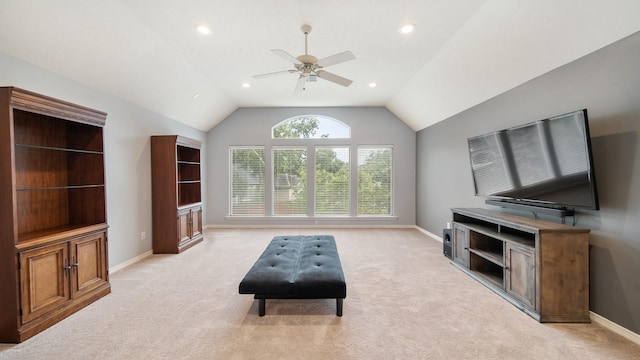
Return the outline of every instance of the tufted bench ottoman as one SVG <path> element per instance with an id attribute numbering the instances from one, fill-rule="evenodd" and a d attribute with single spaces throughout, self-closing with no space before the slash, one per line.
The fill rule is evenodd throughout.
<path id="1" fill-rule="evenodd" d="M 336 298 L 336 316 L 342 316 L 342 303 L 346 295 L 346 284 L 333 235 L 322 235 L 304 236 L 297 236 L 275 236 L 265 250 L 240 283 L 239 288 L 239 294 L 254 294 L 254 298 L 259 300 L 259 316 L 265 316 L 266 299 L 315 299 Z"/>

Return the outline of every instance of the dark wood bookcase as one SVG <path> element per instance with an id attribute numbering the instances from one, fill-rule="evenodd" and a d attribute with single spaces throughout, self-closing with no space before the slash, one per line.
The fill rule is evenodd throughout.
<path id="1" fill-rule="evenodd" d="M 189 248 L 203 240 L 202 229 L 201 169 L 200 157 L 201 141 L 176 135 L 151 136 L 151 142 L 153 221 L 153 253 L 179 253 Z"/>
<path id="2" fill-rule="evenodd" d="M 0 342 L 20 342 L 25 340 L 110 292 L 108 275 L 103 130 L 106 119 L 105 113 L 13 87 L 2 87 L 0 91 L 0 310 Z"/>

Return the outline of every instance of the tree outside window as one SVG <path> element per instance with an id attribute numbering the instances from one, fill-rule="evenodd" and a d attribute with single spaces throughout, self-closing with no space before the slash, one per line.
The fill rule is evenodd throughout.
<path id="1" fill-rule="evenodd" d="M 358 147 L 358 215 L 392 215 L 392 151 L 392 147 Z"/>
<path id="2" fill-rule="evenodd" d="M 265 215 L 265 163 L 264 148 L 260 147 L 235 147 L 230 149 L 231 167 L 231 194 L 230 215 Z"/>

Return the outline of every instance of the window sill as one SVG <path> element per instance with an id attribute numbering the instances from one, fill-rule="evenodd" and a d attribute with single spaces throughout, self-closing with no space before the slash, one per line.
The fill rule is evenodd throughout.
<path id="1" fill-rule="evenodd" d="M 321 222 L 325 223 L 330 222 L 354 222 L 377 221 L 398 221 L 398 216 L 315 216 L 311 217 L 307 216 L 266 216 L 258 215 L 254 216 L 246 215 L 228 215 L 224 217 L 226 221 L 283 221 L 306 222 L 314 222 L 318 223 Z"/>

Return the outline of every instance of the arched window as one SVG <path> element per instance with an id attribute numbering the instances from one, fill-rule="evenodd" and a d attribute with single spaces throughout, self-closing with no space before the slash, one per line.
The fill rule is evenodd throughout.
<path id="1" fill-rule="evenodd" d="M 349 126 L 338 120 L 333 118 L 321 115 L 300 115 L 285 120 L 279 123 L 272 128 L 272 139 L 317 139 L 321 138 L 342 139 L 346 139 L 350 138 L 351 130 Z"/>

